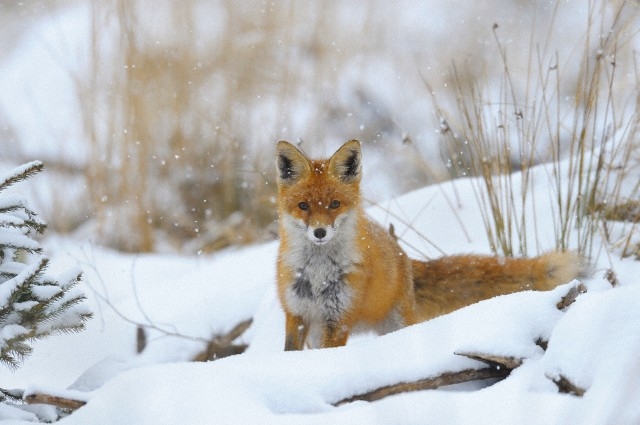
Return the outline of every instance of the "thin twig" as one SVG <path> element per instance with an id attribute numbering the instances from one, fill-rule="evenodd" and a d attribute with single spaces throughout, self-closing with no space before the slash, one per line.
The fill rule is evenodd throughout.
<path id="1" fill-rule="evenodd" d="M 166 336 L 170 336 L 207 343 L 209 343 L 209 339 L 200 336 L 186 335 L 175 330 L 168 330 L 157 325 L 143 312 L 144 317 L 150 322 L 148 323 L 141 323 L 131 318 L 117 308 L 111 301 L 108 296 L 103 294 L 91 286 L 87 281 L 87 285 L 96 297 L 103 302 L 119 317 L 126 322 L 136 326 L 138 328 L 149 329 L 154 330 Z M 100 284 L 106 293 L 106 289 L 107 287 L 101 274 L 93 262 L 81 261 L 84 267 L 93 270 Z"/>

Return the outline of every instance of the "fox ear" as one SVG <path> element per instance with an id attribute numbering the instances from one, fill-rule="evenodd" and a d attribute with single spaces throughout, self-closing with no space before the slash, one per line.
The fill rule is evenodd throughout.
<path id="1" fill-rule="evenodd" d="M 329 167 L 330 173 L 337 177 L 345 183 L 352 183 L 360 181 L 361 173 L 361 154 L 360 143 L 356 140 L 350 140 L 335 152 L 329 161 Z"/>
<path id="2" fill-rule="evenodd" d="M 281 141 L 277 144 L 276 151 L 276 164 L 279 182 L 289 184 L 297 182 L 303 175 L 310 173 L 311 169 L 308 159 L 293 145 L 285 141 Z"/>

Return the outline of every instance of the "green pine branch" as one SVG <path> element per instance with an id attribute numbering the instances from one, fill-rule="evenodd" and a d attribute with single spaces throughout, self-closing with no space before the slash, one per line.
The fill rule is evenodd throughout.
<path id="1" fill-rule="evenodd" d="M 41 161 L 32 161 L 21 166 L 4 175 L 0 175 L 0 192 L 12 185 L 27 179 L 43 170 L 44 166 Z"/>
<path id="2" fill-rule="evenodd" d="M 33 231 L 41 235 L 46 229 L 46 223 L 38 217 L 38 216 L 34 211 L 29 208 L 24 199 L 17 197 L 12 197 L 0 204 L 0 227 L 11 227 L 23 230 L 25 234 L 29 234 Z"/>
<path id="3" fill-rule="evenodd" d="M 0 196 L 0 336 L 0 362 L 11 368 L 17 368 L 25 358 L 33 352 L 30 342 L 57 334 L 78 332 L 84 329 L 85 323 L 93 314 L 80 306 L 85 299 L 84 294 L 75 288 L 81 282 L 81 272 L 74 272 L 57 279 L 45 274 L 49 260 L 41 255 L 36 258 L 27 257 L 30 261 L 27 265 L 21 262 L 24 257 L 19 253 L 24 252 L 40 254 L 42 249 L 38 242 L 31 238 L 32 233 L 42 233 L 47 226 L 21 197 L 13 195 L 4 197 Z M 34 161 L 0 176 L 0 191 L 37 173 L 42 170 L 42 163 Z"/>

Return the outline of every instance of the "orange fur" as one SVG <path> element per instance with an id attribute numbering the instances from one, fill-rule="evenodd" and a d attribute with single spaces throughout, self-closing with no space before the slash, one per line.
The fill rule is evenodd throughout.
<path id="1" fill-rule="evenodd" d="M 470 255 L 449 256 L 425 262 L 412 259 L 413 276 L 419 321 L 427 320 L 488 298 L 525 290 L 549 290 L 561 283 L 566 283 L 578 276 L 580 263 L 577 255 L 570 252 L 562 253 L 553 252 L 534 258 L 500 258 L 488 256 Z"/>
<path id="2" fill-rule="evenodd" d="M 280 242 L 277 265 L 278 295 L 286 317 L 285 350 L 300 350 L 307 343 L 313 346 L 328 347 L 344 345 L 352 331 L 371 330 L 381 334 L 437 316 L 486 298 L 526 289 L 547 289 L 576 277 L 578 260 L 571 254 L 551 254 L 531 259 L 500 259 L 473 255 L 448 257 L 426 262 L 411 260 L 388 232 L 365 215 L 360 198 L 361 158 L 359 142 L 353 140 L 344 144 L 331 158 L 324 160 L 310 160 L 291 144 L 281 141 L 276 148 L 276 162 L 278 173 L 278 209 Z"/>

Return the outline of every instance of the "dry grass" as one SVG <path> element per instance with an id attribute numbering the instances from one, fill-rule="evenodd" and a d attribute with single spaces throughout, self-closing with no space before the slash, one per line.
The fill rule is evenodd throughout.
<path id="1" fill-rule="evenodd" d="M 441 134 L 446 143 L 445 160 L 452 176 L 480 176 L 475 191 L 490 245 L 495 253 L 508 256 L 528 254 L 529 249 L 537 247 L 537 241 L 526 240 L 529 234 L 539 235 L 536 218 L 529 215 L 536 200 L 531 198 L 534 183 L 531 168 L 542 162 L 551 163 L 549 179 L 554 221 L 553 225 L 557 250 L 577 249 L 587 257 L 593 257 L 595 236 L 606 226 L 608 218 L 597 205 L 601 202 L 619 203 L 623 183 L 634 162 L 633 152 L 638 150 L 638 109 L 635 65 L 630 43 L 637 34 L 635 7 L 627 2 L 590 2 L 582 45 L 577 46 L 579 60 L 560 57 L 550 41 L 553 26 L 549 28 L 548 39 L 543 42 L 530 40 L 529 57 L 525 71 L 513 72 L 508 45 L 501 38 L 499 25 L 494 26 L 495 41 L 503 71 L 497 87 L 488 87 L 489 78 L 466 78 L 470 73 L 454 64 L 451 71 L 455 95 L 455 106 L 452 113 L 436 98 L 434 103 L 441 120 Z M 638 196 L 637 186 L 625 195 Z M 519 178 L 514 180 L 513 170 L 521 171 Z"/>
<path id="2" fill-rule="evenodd" d="M 537 223 L 524 213 L 531 210 L 531 166 L 550 160 L 560 167 L 562 157 L 575 156 L 568 179 L 555 178 L 555 230 L 560 250 L 574 242 L 587 252 L 591 234 L 602 231 L 602 219 L 593 202 L 615 202 L 623 192 L 621 183 L 633 157 L 631 140 L 637 135 L 635 97 L 621 84 L 636 75 L 630 49 L 632 10 L 620 1 L 589 0 L 588 34 L 568 55 L 563 30 L 572 24 L 555 16 L 563 1 L 552 5 L 504 0 L 498 14 L 487 12 L 496 3 L 484 0 L 457 9 L 435 2 L 427 7 L 415 5 L 416 17 L 378 0 L 356 5 L 335 0 L 316 2 L 250 2 L 188 0 L 181 2 L 142 0 L 92 1 L 91 59 L 89 72 L 77 74 L 77 89 L 85 131 L 92 149 L 85 173 L 89 202 L 77 199 L 84 208 L 65 227 L 63 218 L 48 218 L 58 228 L 75 229 L 83 219 L 94 241 L 128 251 L 147 251 L 167 248 L 197 252 L 274 237 L 273 146 L 281 138 L 300 143 L 310 155 L 326 154 L 330 147 L 351 138 L 361 139 L 367 151 L 367 162 L 389 181 L 368 174 L 365 180 L 393 187 L 397 194 L 445 178 L 467 175 L 484 176 L 483 185 L 476 188 L 490 242 L 495 251 L 511 255 L 524 254 L 538 242 L 525 240 Z M 445 167 L 438 165 L 438 144 L 433 136 L 432 109 L 420 88 L 422 74 L 431 84 L 439 117 Z M 539 10 L 546 14 L 531 24 L 531 37 L 524 36 L 522 16 L 533 16 Z M 503 16 L 508 22 L 500 22 L 491 34 L 491 20 Z M 523 170 L 523 183 L 514 180 L 512 170 Z M 53 212 L 69 215 L 63 205 Z M 514 59 L 516 49 L 526 60 Z M 454 58 L 450 73 L 444 72 Z M 549 173 L 561 175 L 559 167 Z"/>
<path id="3" fill-rule="evenodd" d="M 97 241 L 127 251 L 152 251 L 167 240 L 175 247 L 191 251 L 214 250 L 229 245 L 273 238 L 275 217 L 272 150 L 277 140 L 288 134 L 299 134 L 308 149 L 335 134 L 369 140 L 382 137 L 384 126 L 393 126 L 374 114 L 365 121 L 352 117 L 334 92 L 321 89 L 336 86 L 352 57 L 363 53 L 364 38 L 347 45 L 335 45 L 349 33 L 358 33 L 367 23 L 367 8 L 359 15 L 365 18 L 342 28 L 335 25 L 341 4 L 333 1 L 320 5 L 291 2 L 264 3 L 224 1 L 212 8 L 197 0 L 181 2 L 126 1 L 106 2 L 93 1 L 92 65 L 90 81 L 78 81 L 86 131 L 90 138 L 92 162 L 88 169 L 88 188 L 98 228 Z M 373 106 L 365 91 L 353 94 L 369 109 Z M 151 16 L 161 21 L 161 29 L 148 17 L 149 7 L 157 8 Z M 212 20 L 203 30 L 203 14 Z"/>
<path id="4" fill-rule="evenodd" d="M 240 16 L 232 17 L 235 23 L 220 41 L 210 38 L 203 42 L 197 36 L 195 18 L 200 2 L 193 1 L 165 4 L 170 33 L 160 31 L 159 37 L 169 38 L 154 40 L 145 30 L 144 12 L 151 3 L 121 1 L 111 4 L 94 2 L 93 59 L 93 81 L 80 92 L 90 101 L 86 116 L 87 130 L 91 137 L 93 163 L 89 175 L 89 187 L 98 220 L 100 238 L 109 245 L 131 251 L 149 251 L 157 248 L 156 232 L 162 232 L 162 238 L 178 245 L 191 240 L 190 249 L 215 249 L 234 243 L 244 243 L 267 237 L 262 231 L 273 221 L 271 176 L 258 170 L 271 170 L 262 159 L 254 155 L 257 131 L 252 130 L 252 103 L 268 85 L 278 84 L 287 87 L 277 78 L 262 71 L 278 35 L 270 26 L 277 22 L 266 15 L 262 23 L 265 36 L 251 40 L 252 27 Z M 225 2 L 222 10 L 232 16 L 240 12 L 234 2 Z M 122 62 L 122 68 L 109 66 L 114 60 Z M 112 32 L 104 30 L 114 26 L 118 29 Z M 113 51 L 103 48 L 114 44 Z"/>

